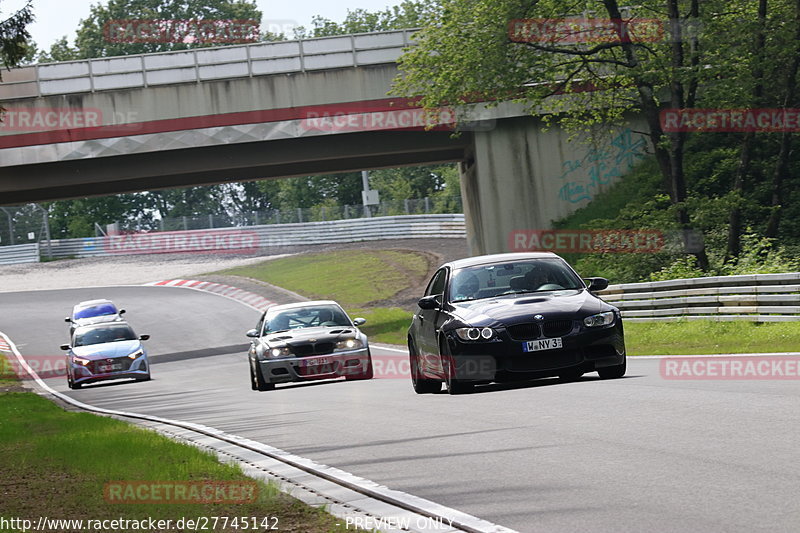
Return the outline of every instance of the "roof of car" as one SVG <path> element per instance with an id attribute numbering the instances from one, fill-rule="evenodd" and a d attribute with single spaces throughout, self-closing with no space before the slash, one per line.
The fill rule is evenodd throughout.
<path id="1" fill-rule="evenodd" d="M 338 307 L 342 307 L 338 303 L 332 300 L 316 300 L 314 301 L 309 301 L 285 304 L 278 305 L 272 306 L 267 309 L 270 311 L 279 310 L 287 310 L 297 308 L 310 307 L 320 305 L 334 305 Z"/>
<path id="2" fill-rule="evenodd" d="M 452 261 L 441 266 L 448 266 L 455 269 L 485 264 L 499 263 L 503 262 L 535 259 L 554 258 L 561 258 L 553 252 L 529 252 L 525 253 L 505 253 L 477 256 Z"/>
<path id="3" fill-rule="evenodd" d="M 84 301 L 78 303 L 73 307 L 78 308 L 89 307 L 98 305 L 103 304 L 109 304 L 114 305 L 112 301 L 107 299 L 98 299 L 94 300 Z"/>

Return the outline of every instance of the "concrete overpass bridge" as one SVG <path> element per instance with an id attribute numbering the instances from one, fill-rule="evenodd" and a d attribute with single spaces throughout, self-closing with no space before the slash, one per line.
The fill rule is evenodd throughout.
<path id="1" fill-rule="evenodd" d="M 628 169 L 647 149 L 643 139 L 626 128 L 606 146 L 594 147 L 572 143 L 557 129 L 542 132 L 537 119 L 506 103 L 478 116 L 485 120 L 455 139 L 447 127 L 424 131 L 424 118 L 412 101 L 386 96 L 397 73 L 396 60 L 410 43 L 410 30 L 398 31 L 45 64 L 4 71 L 0 91 L 0 101 L 7 111 L 0 129 L 0 205 L 185 186 L 446 162 L 459 162 L 469 242 L 473 254 L 507 251 L 514 230 L 548 228 L 551 222 L 581 206 Z"/>

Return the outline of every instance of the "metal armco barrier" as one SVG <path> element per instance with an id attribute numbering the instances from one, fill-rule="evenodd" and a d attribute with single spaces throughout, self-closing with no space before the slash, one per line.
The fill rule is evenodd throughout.
<path id="1" fill-rule="evenodd" d="M 464 238 L 466 234 L 463 214 L 444 214 L 440 215 L 408 215 L 307 223 L 275 224 L 243 227 L 167 232 L 174 235 L 209 236 L 239 232 L 255 233 L 258 238 L 257 248 L 354 242 L 393 239 L 418 238 Z M 52 256 L 56 258 L 101 256 L 110 255 L 135 255 L 136 251 L 113 250 L 109 236 L 92 238 L 56 240 L 51 241 Z M 157 236 L 161 233 L 155 232 L 147 235 Z"/>
<path id="2" fill-rule="evenodd" d="M 800 320 L 800 271 L 791 273 L 742 275 L 711 277 L 613 285 L 597 294 L 620 309 L 626 322 L 647 321 L 703 320 L 727 321 L 740 320 L 762 322 L 793 321 Z"/>
<path id="3" fill-rule="evenodd" d="M 30 243 L 32 244 L 13 245 L 0 247 L 0 264 L 9 264 L 24 263 L 39 262 L 40 258 L 39 243 Z"/>

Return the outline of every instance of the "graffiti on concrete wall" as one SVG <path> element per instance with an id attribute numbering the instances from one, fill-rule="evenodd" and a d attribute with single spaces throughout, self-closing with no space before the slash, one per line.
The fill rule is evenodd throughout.
<path id="1" fill-rule="evenodd" d="M 582 159 L 567 160 L 562 165 L 563 173 L 559 176 L 559 180 L 564 182 L 558 193 L 559 199 L 573 204 L 586 200 L 591 200 L 599 191 L 601 186 L 610 184 L 632 168 L 638 160 L 643 159 L 646 154 L 646 142 L 644 137 L 634 133 L 628 128 L 612 138 L 606 145 L 590 148 Z"/>

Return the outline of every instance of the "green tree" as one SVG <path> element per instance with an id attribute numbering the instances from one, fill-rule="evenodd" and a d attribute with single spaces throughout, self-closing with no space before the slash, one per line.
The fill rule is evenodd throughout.
<path id="1" fill-rule="evenodd" d="M 362 9 L 348 10 L 345 20 L 341 24 L 320 16 L 315 16 L 312 20 L 311 37 L 319 37 L 413 28 L 417 28 L 422 26 L 431 19 L 438 9 L 438 2 L 413 0 L 406 0 L 398 5 L 382 10 L 372 12 Z"/>
<path id="2" fill-rule="evenodd" d="M 30 0 L 25 6 L 17 11 L 7 18 L 0 20 L 0 62 L 4 68 L 12 68 L 23 62 L 29 51 L 30 46 L 28 42 L 31 37 L 26 27 L 34 20 L 33 9 Z"/>
<path id="3" fill-rule="evenodd" d="M 446 104 L 465 105 L 478 99 L 493 102 L 512 99 L 528 104 L 530 110 L 538 114 L 545 110 L 547 119 L 575 132 L 580 131 L 595 137 L 624 122 L 626 116 L 635 111 L 644 118 L 662 179 L 662 188 L 673 204 L 677 225 L 690 227 L 684 153 L 687 133 L 663 131 L 659 115 L 664 106 L 679 110 L 696 106 L 699 88 L 710 83 L 732 83 L 736 81 L 715 78 L 716 68 L 707 69 L 704 55 L 710 48 L 719 52 L 717 69 L 729 67 L 738 60 L 735 51 L 725 55 L 715 48 L 714 36 L 705 36 L 704 24 L 736 7 L 740 2 L 708 0 L 643 0 L 625 14 L 617 0 L 596 0 L 566 3 L 555 0 L 443 0 L 441 12 L 414 37 L 418 44 L 400 59 L 402 74 L 395 82 L 395 92 L 407 96 L 421 95 L 423 106 L 432 110 Z M 525 25 L 510 26 L 511 21 L 522 19 L 563 19 L 585 17 L 615 21 L 610 38 L 584 42 L 569 35 L 533 35 L 516 32 Z M 638 31 L 655 18 L 663 23 L 664 37 L 655 39 Z M 704 252 L 697 254 L 702 267 L 708 263 Z"/>

